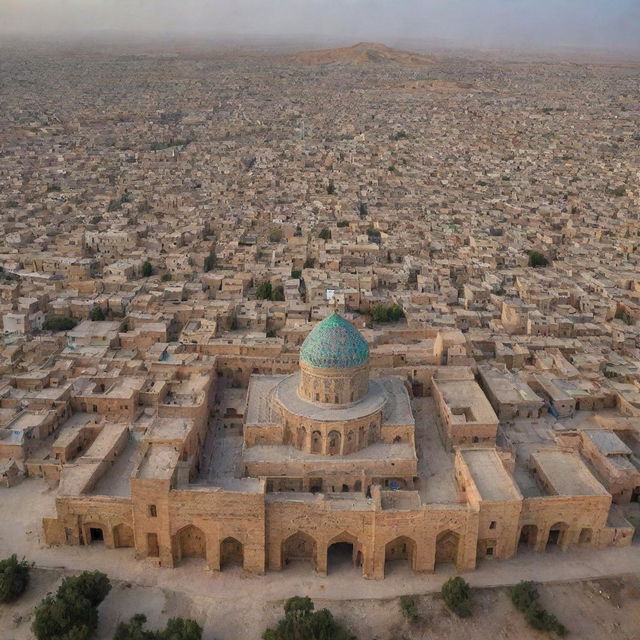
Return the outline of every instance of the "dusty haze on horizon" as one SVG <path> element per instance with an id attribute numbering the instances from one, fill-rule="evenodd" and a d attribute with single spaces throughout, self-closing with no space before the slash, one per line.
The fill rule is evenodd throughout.
<path id="1" fill-rule="evenodd" d="M 482 48 L 519 47 L 526 49 L 554 49 L 572 47 L 590 50 L 640 52 L 640 0 L 233 0 L 69 0 L 0 0 L 0 34 L 39 37 L 54 36 L 71 39 L 85 35 L 138 33 L 149 37 L 176 38 L 188 36 L 249 39 L 253 37 L 332 39 L 346 41 L 369 40 L 394 41 L 409 39 L 430 43 Z"/>

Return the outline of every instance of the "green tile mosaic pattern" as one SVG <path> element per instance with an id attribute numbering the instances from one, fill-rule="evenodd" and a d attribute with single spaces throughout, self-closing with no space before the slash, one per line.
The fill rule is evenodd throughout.
<path id="1" fill-rule="evenodd" d="M 358 330 L 346 320 L 336 313 L 333 313 L 314 328 L 306 338 L 301 348 L 300 357 L 301 361 L 314 367 L 323 368 L 350 368 L 364 364 L 369 359 L 369 350 L 368 345 Z"/>

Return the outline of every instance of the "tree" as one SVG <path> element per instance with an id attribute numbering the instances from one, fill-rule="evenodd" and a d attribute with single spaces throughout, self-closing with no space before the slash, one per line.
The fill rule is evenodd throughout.
<path id="1" fill-rule="evenodd" d="M 297 279 L 301 278 L 302 274 L 302 271 L 298 269 L 292 269 L 291 273 L 291 277 Z"/>
<path id="2" fill-rule="evenodd" d="M 470 586 L 461 576 L 455 576 L 446 581 L 442 587 L 441 594 L 444 601 L 448 608 L 460 617 L 467 617 L 471 615 L 471 607 L 472 603 Z"/>
<path id="3" fill-rule="evenodd" d="M 78 576 L 65 578 L 54 596 L 50 595 L 44 598 L 36 608 L 31 629 L 39 640 L 87 640 L 93 635 L 98 623 L 98 606 L 104 599 L 109 592 L 111 586 L 107 576 L 99 571 L 84 572 Z"/>
<path id="4" fill-rule="evenodd" d="M 329 179 L 327 187 L 327 194 L 332 195 L 335 193 L 335 187 L 333 179 Z"/>
<path id="5" fill-rule="evenodd" d="M 568 630 L 563 624 L 559 622 L 555 615 L 547 611 L 536 602 L 529 607 L 525 614 L 525 620 L 531 627 L 537 630 L 552 633 L 560 637 L 564 637 L 568 634 Z"/>
<path id="6" fill-rule="evenodd" d="M 305 262 L 303 266 L 304 269 L 313 268 L 315 264 L 315 258 L 309 257 L 305 260 Z"/>
<path id="7" fill-rule="evenodd" d="M 64 316 L 50 316 L 45 319 L 43 326 L 44 330 L 56 332 L 61 331 L 67 331 L 73 329 L 77 325 L 77 321 L 72 318 Z"/>
<path id="8" fill-rule="evenodd" d="M 394 304 L 389 306 L 381 304 L 376 304 L 371 308 L 370 313 L 373 320 L 380 323 L 393 322 L 397 322 L 405 316 L 403 309 L 398 305 Z"/>
<path id="9" fill-rule="evenodd" d="M 359 202 L 358 205 L 358 212 L 361 218 L 367 217 L 368 213 L 368 208 L 367 204 L 363 202 Z"/>
<path id="10" fill-rule="evenodd" d="M 97 306 L 94 306 L 91 311 L 90 314 L 90 320 L 95 321 L 103 321 L 107 318 L 106 317 L 101 307 Z"/>
<path id="11" fill-rule="evenodd" d="M 263 633 L 262 640 L 355 640 L 355 636 L 350 633 L 339 623 L 333 617 L 330 611 L 324 609 L 314 612 L 314 604 L 309 597 L 294 597 L 286 601 L 284 607 L 285 614 L 274 629 L 268 629 Z"/>
<path id="12" fill-rule="evenodd" d="M 282 240 L 283 236 L 283 232 L 279 229 L 273 229 L 269 235 L 269 241 L 275 243 L 279 242 Z"/>
<path id="13" fill-rule="evenodd" d="M 401 596 L 399 602 L 401 610 L 406 619 L 412 622 L 416 622 L 419 618 L 416 607 L 415 597 L 404 595 L 406 596 Z"/>
<path id="14" fill-rule="evenodd" d="M 510 590 L 510 596 L 513 603 L 519 611 L 524 612 L 540 597 L 534 582 L 530 581 L 522 581 Z"/>
<path id="15" fill-rule="evenodd" d="M 265 281 L 257 287 L 256 295 L 257 299 L 271 299 L 273 288 L 272 290 L 272 285 L 269 281 Z"/>
<path id="16" fill-rule="evenodd" d="M 142 265 L 141 269 L 141 273 L 142 277 L 146 278 L 151 276 L 153 272 L 153 268 L 150 262 L 147 259 Z"/>
<path id="17" fill-rule="evenodd" d="M 331 239 L 331 232 L 328 228 L 324 228 L 319 232 L 319 237 L 324 240 L 328 240 Z"/>
<path id="18" fill-rule="evenodd" d="M 216 256 L 214 251 L 210 251 L 210 252 L 204 261 L 204 271 L 207 272 L 211 271 L 214 267 L 216 262 Z"/>
<path id="19" fill-rule="evenodd" d="M 87 599 L 93 607 L 97 607 L 104 599 L 108 594 L 111 588 L 111 585 L 107 575 L 99 571 L 86 571 L 77 576 L 69 577 L 64 579 L 57 591 L 57 597 L 72 599 L 78 595 Z"/>
<path id="20" fill-rule="evenodd" d="M 283 301 L 285 300 L 284 289 L 282 285 L 278 285 L 272 289 L 272 292 L 270 298 L 273 301 Z"/>
<path id="21" fill-rule="evenodd" d="M 26 560 L 18 561 L 17 556 L 14 554 L 8 558 L 0 561 L 0 603 L 7 603 L 16 600 L 26 590 L 29 580 L 29 573 L 31 566 Z"/>
<path id="22" fill-rule="evenodd" d="M 127 622 L 120 622 L 116 630 L 113 640 L 156 640 L 157 634 L 153 632 L 144 630 L 143 627 L 147 620 L 146 616 L 143 614 L 136 614 Z"/>
<path id="23" fill-rule="evenodd" d="M 531 581 L 522 581 L 510 590 L 510 596 L 514 605 L 520 612 L 524 613 L 526 622 L 533 628 L 540 631 L 545 631 L 563 638 L 568 632 L 567 628 L 559 622 L 555 615 L 545 610 L 538 602 L 539 594 L 535 583 Z"/>
<path id="24" fill-rule="evenodd" d="M 345 220 L 341 220 L 337 222 L 337 227 L 340 228 L 348 227 L 349 226 L 349 222 Z"/>
<path id="25" fill-rule="evenodd" d="M 166 629 L 158 634 L 158 640 L 201 640 L 202 634 L 202 627 L 195 621 L 191 619 L 177 618 L 173 618 L 168 621 Z"/>
<path id="26" fill-rule="evenodd" d="M 529 266 L 533 268 L 544 267 L 548 266 L 549 263 L 547 258 L 541 253 L 537 251 L 529 251 Z"/>

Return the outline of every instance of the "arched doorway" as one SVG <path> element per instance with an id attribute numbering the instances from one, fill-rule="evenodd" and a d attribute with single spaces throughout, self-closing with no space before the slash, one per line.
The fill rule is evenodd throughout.
<path id="1" fill-rule="evenodd" d="M 243 565 L 243 544 L 235 538 L 231 537 L 227 537 L 220 543 L 220 566 L 221 570 L 234 565 L 242 567 Z"/>
<path id="2" fill-rule="evenodd" d="M 533 549 L 536 545 L 538 533 L 538 527 L 535 525 L 524 525 L 521 529 L 519 540 L 519 549 L 523 549 L 528 548 Z"/>
<path id="3" fill-rule="evenodd" d="M 456 564 L 457 561 L 460 537 L 455 531 L 447 530 L 437 535 L 436 542 L 435 565 L 451 563 Z"/>
<path id="4" fill-rule="evenodd" d="M 298 426 L 297 439 L 297 448 L 302 450 L 305 446 L 306 440 L 306 430 L 304 426 L 300 426 L 299 428 Z"/>
<path id="5" fill-rule="evenodd" d="M 315 570 L 316 562 L 317 544 L 314 538 L 307 534 L 299 531 L 286 539 L 282 544 L 282 563 L 283 567 L 292 562 L 309 562 Z"/>
<path id="6" fill-rule="evenodd" d="M 563 522 L 558 522 L 550 527 L 546 547 L 547 549 L 555 547 L 564 548 L 567 542 L 568 525 Z"/>
<path id="7" fill-rule="evenodd" d="M 322 449 L 322 437 L 320 431 L 313 431 L 311 441 L 311 453 L 321 453 Z"/>
<path id="8" fill-rule="evenodd" d="M 389 542 L 385 546 L 385 575 L 388 573 L 406 566 L 413 571 L 414 567 L 416 543 L 412 539 L 405 536 L 400 536 Z"/>
<path id="9" fill-rule="evenodd" d="M 206 538 L 204 532 L 194 525 L 189 525 L 178 532 L 178 542 L 181 558 L 194 557 L 199 557 L 206 558 Z"/>
<path id="10" fill-rule="evenodd" d="M 115 526 L 113 531 L 114 543 L 114 547 L 118 548 L 125 547 L 134 547 L 134 536 L 132 528 L 124 523 Z"/>
<path id="11" fill-rule="evenodd" d="M 363 557 L 356 537 L 346 532 L 331 540 L 327 548 L 327 573 L 342 573 L 350 571 L 355 567 L 363 565 Z"/>
<path id="12" fill-rule="evenodd" d="M 86 544 L 104 543 L 105 539 L 105 528 L 103 524 L 97 523 L 89 523 L 85 525 L 85 530 Z"/>

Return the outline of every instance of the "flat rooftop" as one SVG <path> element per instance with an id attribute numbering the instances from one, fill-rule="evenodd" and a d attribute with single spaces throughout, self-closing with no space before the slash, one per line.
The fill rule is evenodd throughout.
<path id="1" fill-rule="evenodd" d="M 522 496 L 510 475 L 504 467 L 500 458 L 494 449 L 469 449 L 461 451 L 461 455 L 470 473 L 483 501 L 501 501 L 520 500 Z"/>
<path id="2" fill-rule="evenodd" d="M 484 393 L 480 387 L 475 381 L 467 380 L 450 380 L 444 381 L 439 379 L 434 381 L 441 393 L 447 405 L 454 414 L 456 410 L 470 409 L 472 414 L 472 420 L 465 420 L 469 422 L 488 423 L 493 423 L 498 424 L 498 419 Z"/>
<path id="3" fill-rule="evenodd" d="M 175 468 L 179 460 L 180 453 L 173 446 L 166 444 L 151 444 L 140 464 L 138 470 L 137 477 L 141 479 L 151 479 L 168 480 L 172 477 Z"/>
<path id="4" fill-rule="evenodd" d="M 532 453 L 532 461 L 549 482 L 553 491 L 556 495 L 577 496 L 593 496 L 600 495 L 605 496 L 609 495 L 605 488 L 597 481 L 576 453 L 559 450 L 546 450 Z"/>
<path id="5" fill-rule="evenodd" d="M 606 430 L 587 430 L 582 432 L 597 448 L 602 453 L 606 456 L 617 455 L 631 455 L 632 451 L 614 432 Z"/>

